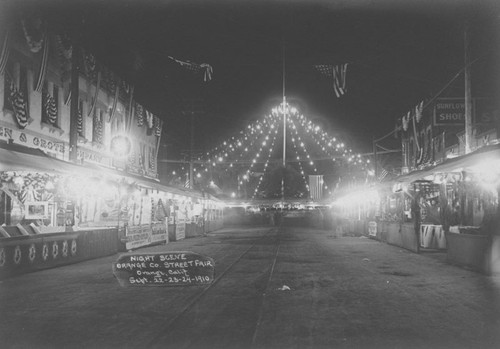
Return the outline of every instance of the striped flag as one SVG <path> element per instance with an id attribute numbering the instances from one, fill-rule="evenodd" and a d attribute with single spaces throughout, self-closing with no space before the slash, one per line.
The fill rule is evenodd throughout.
<path id="1" fill-rule="evenodd" d="M 346 75 L 348 63 L 334 66 L 332 65 L 315 65 L 314 67 L 322 74 L 328 77 L 331 77 L 333 81 L 333 88 L 335 93 L 338 98 L 345 94 L 347 90 L 346 85 Z"/>
<path id="2" fill-rule="evenodd" d="M 382 168 L 382 169 L 378 177 L 378 181 L 381 182 L 382 182 L 385 177 L 387 176 L 388 172 L 386 169 Z"/>
<path id="3" fill-rule="evenodd" d="M 212 78 L 213 70 L 212 66 L 206 63 L 203 63 L 199 64 L 189 61 L 182 61 L 170 56 L 167 57 L 179 64 L 183 67 L 191 71 L 196 74 L 201 72 L 203 73 L 204 81 L 207 82 L 211 80 Z"/>
<path id="4" fill-rule="evenodd" d="M 309 175 L 309 186 L 310 196 L 312 200 L 319 200 L 322 198 L 323 190 L 323 175 Z"/>

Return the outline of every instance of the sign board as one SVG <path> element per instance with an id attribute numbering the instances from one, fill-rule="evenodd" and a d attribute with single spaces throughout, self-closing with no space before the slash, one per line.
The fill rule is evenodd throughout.
<path id="1" fill-rule="evenodd" d="M 377 232 L 377 222 L 375 221 L 369 221 L 368 224 L 368 230 L 369 236 L 376 236 Z"/>
<path id="2" fill-rule="evenodd" d="M 465 102 L 463 98 L 439 98 L 435 104 L 434 113 L 434 125 L 439 126 L 463 126 L 465 123 Z M 491 124 L 500 121 L 500 108 L 495 100 L 487 98 L 474 98 L 472 111 L 473 123 L 478 124 Z"/>
<path id="3" fill-rule="evenodd" d="M 121 255 L 113 265 L 113 274 L 117 279 L 121 286 L 191 286 L 211 284 L 214 280 L 215 270 L 215 263 L 213 259 L 196 253 L 184 251 L 178 252 L 165 252 L 147 253 L 127 254 Z"/>
<path id="4" fill-rule="evenodd" d="M 126 225 L 126 237 L 125 248 L 128 250 L 137 248 L 148 245 L 152 243 L 151 238 L 152 234 L 151 233 L 151 228 L 149 225 L 139 226 L 132 226 Z"/>
<path id="5" fill-rule="evenodd" d="M 465 103 L 463 98 L 441 98 L 436 102 L 434 112 L 434 124 L 440 126 L 464 125 L 465 121 Z"/>
<path id="6" fill-rule="evenodd" d="M 176 236 L 176 240 L 184 239 L 185 238 L 186 228 L 186 223 L 185 219 L 181 218 L 179 218 L 176 223 L 176 228 L 175 232 Z"/>

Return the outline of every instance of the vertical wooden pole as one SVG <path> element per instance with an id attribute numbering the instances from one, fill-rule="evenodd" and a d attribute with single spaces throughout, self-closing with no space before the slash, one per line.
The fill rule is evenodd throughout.
<path id="1" fill-rule="evenodd" d="M 190 161 L 189 166 L 190 164 L 189 171 L 189 188 L 192 189 L 194 188 L 194 177 L 193 179 L 194 171 L 194 121 L 194 112 L 192 112 L 191 115 L 191 123 L 190 144 Z"/>
<path id="2" fill-rule="evenodd" d="M 465 25 L 464 34 L 464 61 L 465 67 L 464 71 L 465 93 L 465 153 L 467 154 L 472 151 L 472 100 L 471 85 L 470 52 L 470 41 L 469 24 L 468 21 Z"/>
<path id="3" fill-rule="evenodd" d="M 77 162 L 78 128 L 77 130 L 79 107 L 79 50 L 75 39 L 72 46 L 72 58 L 71 81 L 71 91 L 70 114 L 69 152 L 69 160 L 73 162 Z"/>

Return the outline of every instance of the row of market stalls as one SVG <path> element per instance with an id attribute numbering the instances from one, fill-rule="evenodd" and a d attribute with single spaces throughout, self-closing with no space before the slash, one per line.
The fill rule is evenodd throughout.
<path id="1" fill-rule="evenodd" d="M 79 261 L 159 243 L 164 243 L 202 234 L 222 227 L 222 203 L 211 195 L 184 189 L 168 187 L 143 177 L 135 177 L 117 170 L 107 169 L 89 164 L 84 166 L 67 162 L 48 156 L 41 150 L 0 142 L 0 184 L 0 278 L 16 273 Z"/>
<path id="2" fill-rule="evenodd" d="M 344 221 L 344 229 L 361 230 L 373 238 L 417 252 L 445 250 L 449 263 L 465 266 L 487 273 L 498 271 L 500 250 L 500 211 L 499 204 L 500 182 L 500 144 L 494 144 L 485 146 L 469 154 L 448 159 L 437 165 L 403 175 L 389 181 L 348 190 L 336 200 L 333 210 L 340 221 Z"/>
<path id="3" fill-rule="evenodd" d="M 133 85 L 100 60 L 86 47 L 78 46 L 65 30 L 54 25 L 39 12 L 30 16 L 23 12 L 13 14 L 0 36 L 0 278 L 17 273 L 59 265 L 116 253 L 154 244 L 172 241 L 218 229 L 222 224 L 222 202 L 201 192 L 165 186 L 159 182 L 158 159 L 162 134 L 166 126 L 161 118 L 136 99 Z"/>

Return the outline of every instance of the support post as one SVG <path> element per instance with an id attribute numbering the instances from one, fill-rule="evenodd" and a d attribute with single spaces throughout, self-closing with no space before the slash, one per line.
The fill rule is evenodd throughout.
<path id="1" fill-rule="evenodd" d="M 76 162 L 78 157 L 77 155 L 78 139 L 78 128 L 79 98 L 79 62 L 79 48 L 75 39 L 72 46 L 71 85 L 70 117 L 69 149 L 69 160 L 72 162 Z"/>
<path id="2" fill-rule="evenodd" d="M 471 153 L 472 149 L 472 103 L 471 82 L 470 55 L 470 41 L 469 24 L 470 23 L 466 22 L 464 32 L 464 61 L 465 67 L 464 71 L 465 93 L 465 154 Z"/>

